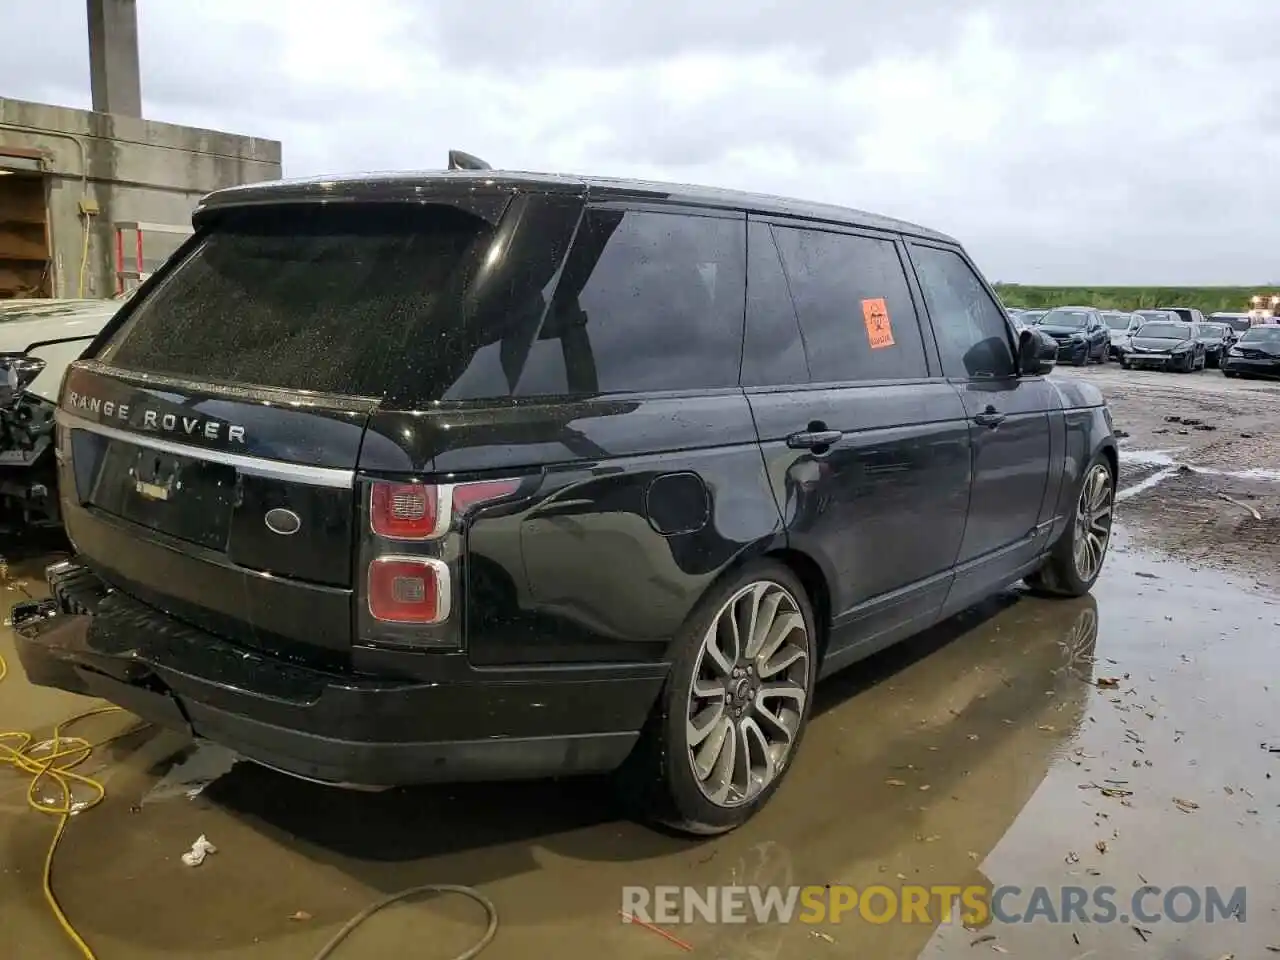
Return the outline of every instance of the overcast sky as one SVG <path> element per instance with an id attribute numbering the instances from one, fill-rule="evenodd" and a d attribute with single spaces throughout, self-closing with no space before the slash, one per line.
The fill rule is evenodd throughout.
<path id="1" fill-rule="evenodd" d="M 144 113 L 150 118 L 283 140 L 285 176 L 442 166 L 448 148 L 461 147 L 505 168 L 629 175 L 742 188 L 844 204 L 921 222 L 961 238 L 992 280 L 1089 284 L 1280 282 L 1280 76 L 1280 0 L 740 0 L 470 0 L 139 0 Z M 0 4 L 0 95 L 87 108 L 90 98 L 84 0 L 3 0 Z"/>

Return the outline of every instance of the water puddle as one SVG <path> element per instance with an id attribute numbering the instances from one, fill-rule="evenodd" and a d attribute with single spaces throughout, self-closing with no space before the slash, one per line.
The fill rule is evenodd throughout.
<path id="1" fill-rule="evenodd" d="M 1238 480 L 1246 480 L 1270 482 L 1280 482 L 1280 470 L 1265 468 L 1248 468 L 1237 470 L 1227 470 L 1184 463 L 1176 459 L 1177 449 L 1155 450 L 1121 450 L 1121 466 L 1152 467 L 1162 468 L 1151 475 L 1117 492 L 1116 500 L 1123 500 L 1151 489 L 1170 477 L 1182 471 L 1188 471 L 1199 475 L 1222 477 Z"/>
<path id="2" fill-rule="evenodd" d="M 1179 472 L 1179 467 L 1170 467 L 1160 470 L 1148 477 L 1117 492 L 1115 497 L 1116 501 L 1121 501 L 1153 488 L 1165 480 Z"/>
<path id="3" fill-rule="evenodd" d="M 171 767 L 157 783 L 143 797 L 139 805 L 144 806 L 180 797 L 194 799 L 211 783 L 228 773 L 240 758 L 236 753 L 211 743 L 202 742 L 195 745 L 183 760 Z"/>

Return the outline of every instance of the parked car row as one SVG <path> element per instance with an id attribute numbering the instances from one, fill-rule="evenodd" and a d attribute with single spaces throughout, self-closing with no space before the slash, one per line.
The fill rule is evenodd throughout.
<path id="1" fill-rule="evenodd" d="M 1221 368 L 1227 376 L 1274 375 L 1280 373 L 1280 356 L 1272 355 L 1280 323 L 1259 323 L 1246 314 L 1215 314 L 1206 319 L 1199 309 L 1184 307 L 1165 307 L 1127 312 L 1080 306 L 1066 306 L 1045 310 L 1008 310 L 1013 322 L 1020 327 L 1034 327 L 1052 336 L 1059 346 L 1059 361 L 1079 366 L 1114 358 L 1124 369 L 1141 368 L 1186 372 L 1207 368 Z"/>

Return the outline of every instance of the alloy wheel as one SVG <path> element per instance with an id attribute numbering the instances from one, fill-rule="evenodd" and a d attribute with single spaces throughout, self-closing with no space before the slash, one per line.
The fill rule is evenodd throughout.
<path id="1" fill-rule="evenodd" d="M 742 587 L 722 606 L 705 634 L 696 660 L 687 713 L 687 740 L 689 760 L 701 793 L 713 804 L 729 809 L 750 802 L 772 783 L 785 768 L 803 721 L 810 688 L 809 639 L 805 618 L 794 595 L 778 582 L 763 580 Z"/>
<path id="2" fill-rule="evenodd" d="M 1113 493 L 1110 471 L 1104 463 L 1098 463 L 1091 468 L 1083 483 L 1076 512 L 1073 555 L 1077 576 L 1086 583 L 1091 582 L 1099 572 L 1109 544 L 1113 515 Z"/>

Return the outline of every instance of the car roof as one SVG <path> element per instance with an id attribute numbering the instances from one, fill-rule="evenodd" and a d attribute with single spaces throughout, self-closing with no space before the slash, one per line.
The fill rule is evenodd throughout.
<path id="1" fill-rule="evenodd" d="M 199 211 L 281 202 L 334 201 L 421 201 L 432 192 L 477 192 L 484 189 L 502 192 L 568 192 L 594 200 L 627 199 L 705 207 L 800 218 L 903 233 L 955 244 L 955 238 L 913 223 L 860 210 L 790 198 L 704 186 L 642 180 L 514 171 L 449 170 L 435 171 L 379 173 L 272 181 L 242 185 L 215 191 L 202 199 Z"/>

